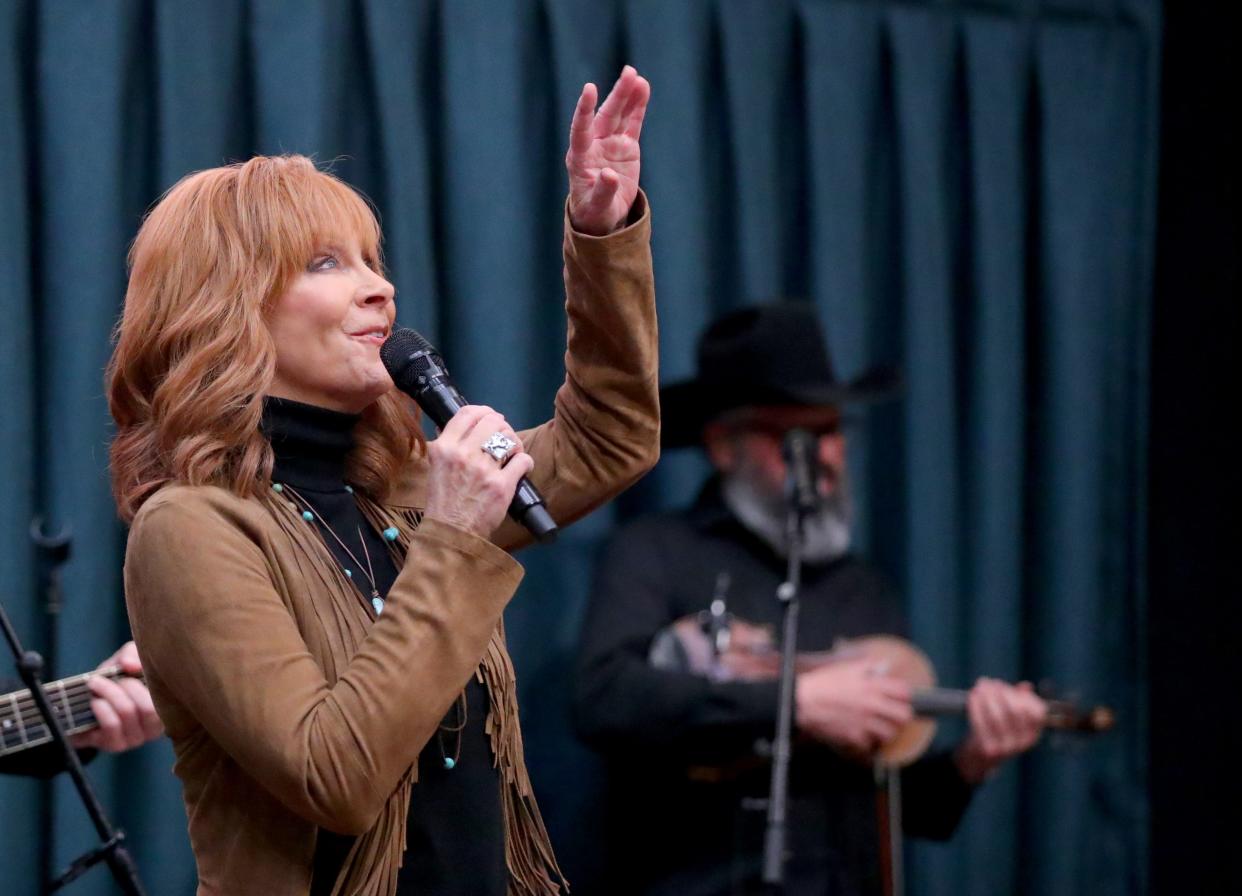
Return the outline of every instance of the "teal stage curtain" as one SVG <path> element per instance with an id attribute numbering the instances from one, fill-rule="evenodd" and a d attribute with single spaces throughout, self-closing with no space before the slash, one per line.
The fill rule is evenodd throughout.
<path id="1" fill-rule="evenodd" d="M 370 195 L 381 211 L 402 320 L 440 343 L 467 395 L 502 408 L 521 426 L 544 419 L 561 372 L 563 337 L 559 253 L 567 124 L 582 82 L 610 83 L 624 60 L 636 64 L 655 90 L 645 132 L 643 181 L 651 199 L 665 379 L 690 373 L 697 330 L 716 313 L 749 301 L 801 295 L 820 310 L 839 366 L 848 374 L 878 360 L 902 364 L 909 384 L 902 401 L 874 410 L 850 432 L 864 547 L 905 587 L 914 631 L 948 684 L 967 685 L 979 674 L 1054 680 L 1117 707 L 1119 730 L 1090 744 L 1046 744 L 986 785 L 953 843 L 909 849 L 912 894 L 1129 894 L 1146 892 L 1146 766 L 1143 555 L 1147 357 L 1160 22 L 1156 0 L 853 2 L 849 0 L 453 0 L 446 2 L 335 0 L 17 0 L 0 4 L 0 476 L 0 563 L 4 603 L 34 647 L 42 625 L 29 521 L 37 514 L 73 533 L 57 674 L 89 669 L 127 637 L 119 574 L 124 540 L 106 485 L 108 418 L 101 379 L 125 283 L 124 254 L 145 209 L 183 173 L 257 153 L 309 152 Z M 672 454 L 630 494 L 524 559 L 530 574 L 508 616 L 533 773 L 551 831 L 578 893 L 599 892 L 598 765 L 569 735 L 566 677 L 597 548 L 619 518 L 688 500 L 706 469 L 698 456 Z M 89 767 L 105 804 L 128 832 L 150 893 L 189 894 L 195 881 L 169 749 L 163 742 Z M 0 780 L 0 888 L 8 896 L 37 892 L 37 783 Z M 92 843 L 91 831 L 65 781 L 56 785 L 58 866 Z M 102 868 L 72 888 L 84 896 L 113 892 Z"/>

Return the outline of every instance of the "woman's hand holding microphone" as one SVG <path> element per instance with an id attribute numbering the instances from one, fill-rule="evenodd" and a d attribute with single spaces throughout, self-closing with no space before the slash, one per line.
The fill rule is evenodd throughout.
<path id="1" fill-rule="evenodd" d="M 425 515 L 486 538 L 497 528 L 504 519 L 521 477 L 531 472 L 535 462 L 524 450 L 520 440 L 501 414 L 486 406 L 466 405 L 450 419 L 437 438 L 427 443 L 429 474 Z M 484 447 L 496 434 L 514 442 L 506 457 L 500 460 Z"/>

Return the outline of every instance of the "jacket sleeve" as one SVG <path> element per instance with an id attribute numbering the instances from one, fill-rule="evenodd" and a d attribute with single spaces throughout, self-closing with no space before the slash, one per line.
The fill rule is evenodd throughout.
<path id="1" fill-rule="evenodd" d="M 664 562 L 662 552 L 668 548 L 658 526 L 639 524 L 622 531 L 606 549 L 591 595 L 580 645 L 574 704 L 574 723 L 582 739 L 599 749 L 627 750 L 636 747 L 673 747 L 693 760 L 709 749 L 711 758 L 747 753 L 756 737 L 770 735 L 775 725 L 778 685 L 774 682 L 716 682 L 702 676 L 653 668 L 647 658 L 653 635 L 676 619 L 668 570 L 678 566 Z"/>
<path id="2" fill-rule="evenodd" d="M 952 757 L 952 752 L 947 750 L 928 754 L 902 771 L 902 819 L 904 832 L 911 836 L 946 841 L 953 835 L 972 799 L 975 788 L 962 777 Z"/>
<path id="3" fill-rule="evenodd" d="M 575 232 L 565 216 L 564 273 L 568 327 L 565 380 L 555 398 L 553 420 L 519 435 L 536 464 L 530 478 L 536 483 L 553 518 L 561 525 L 574 521 L 629 486 L 654 465 L 659 455 L 658 342 L 650 241 L 650 216 L 645 195 L 640 192 L 631 212 L 630 224 L 622 230 L 599 238 Z M 508 519 L 493 536 L 495 542 L 512 550 L 531 541 L 527 531 Z"/>
<path id="4" fill-rule="evenodd" d="M 170 734 L 192 752 L 196 737 L 210 737 L 247 772 L 293 811 L 316 824 L 341 833 L 366 832 L 473 670 L 521 577 L 521 568 L 510 556 L 487 541 L 435 520 L 425 520 L 413 536 L 405 565 L 389 592 L 385 609 L 332 686 L 306 647 L 293 616 L 274 585 L 275 572 L 263 552 L 265 508 L 212 488 L 178 489 L 179 496 L 155 495 L 141 511 L 131 530 L 125 568 L 126 594 L 132 626 L 152 689 Z"/>

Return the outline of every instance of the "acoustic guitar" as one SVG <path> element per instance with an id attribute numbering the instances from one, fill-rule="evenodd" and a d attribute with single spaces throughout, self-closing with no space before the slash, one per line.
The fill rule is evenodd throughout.
<path id="1" fill-rule="evenodd" d="M 88 731 L 99 725 L 89 705 L 93 696 L 88 684 L 90 677 L 101 676 L 114 680 L 127 676 L 120 666 L 113 666 L 47 683 L 42 687 L 56 718 L 67 735 Z M 52 735 L 28 688 L 0 695 L 0 758 L 52 741 Z"/>

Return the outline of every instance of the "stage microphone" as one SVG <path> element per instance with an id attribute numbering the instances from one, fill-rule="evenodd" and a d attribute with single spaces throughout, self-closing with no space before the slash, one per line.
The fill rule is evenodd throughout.
<path id="1" fill-rule="evenodd" d="M 439 353 L 425 338 L 410 328 L 396 328 L 382 346 L 380 352 L 381 359 L 397 387 L 414 399 L 431 420 L 442 429 L 453 416 L 468 403 L 455 386 Z M 510 517 L 527 528 L 536 539 L 546 543 L 555 539 L 558 528 L 544 505 L 543 498 L 526 477 L 522 477 L 508 511 Z"/>
<path id="2" fill-rule="evenodd" d="M 820 501 L 818 485 L 820 470 L 817 456 L 818 444 L 816 437 L 806 430 L 794 428 L 787 433 L 784 440 L 783 451 L 787 466 L 787 494 L 791 507 L 801 517 L 806 517 L 815 511 Z"/>

